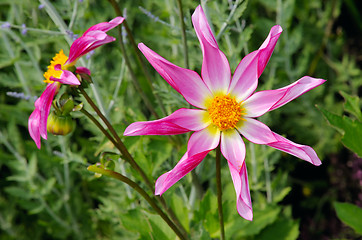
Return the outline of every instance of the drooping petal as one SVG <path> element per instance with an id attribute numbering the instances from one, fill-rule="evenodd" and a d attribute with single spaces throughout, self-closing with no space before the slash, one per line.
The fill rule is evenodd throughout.
<path id="1" fill-rule="evenodd" d="M 199 131 L 207 127 L 210 123 L 210 121 L 207 117 L 207 112 L 203 110 L 195 109 L 179 109 L 170 115 L 164 118 L 158 120 L 141 122 L 137 122 L 133 123 L 127 127 L 124 133 L 125 136 L 150 135 L 169 135 L 180 134 L 185 133 L 191 131 Z"/>
<path id="2" fill-rule="evenodd" d="M 62 72 L 61 76 L 58 78 L 56 78 L 52 76 L 51 75 L 50 80 L 58 82 L 63 84 L 74 85 L 80 85 L 80 82 L 76 76 L 71 72 L 67 70 L 62 70 L 60 64 L 59 64 L 54 67 L 55 70 L 61 70 Z"/>
<path id="3" fill-rule="evenodd" d="M 29 133 L 31 137 L 34 141 L 39 149 L 41 148 L 41 142 L 39 129 L 40 119 L 40 112 L 36 107 L 28 119 L 28 127 Z"/>
<path id="4" fill-rule="evenodd" d="M 246 117 L 256 117 L 260 116 L 269 111 L 273 110 L 282 106 L 303 94 L 308 91 L 320 85 L 326 81 L 322 79 L 311 78 L 313 77 L 304 76 L 297 81 L 285 87 L 279 89 L 262 91 L 256 93 L 244 101 L 244 106 L 246 110 Z"/>
<path id="5" fill-rule="evenodd" d="M 241 216 L 247 220 L 252 221 L 253 217 L 252 206 L 248 181 L 247 171 L 245 163 L 243 164 L 241 169 L 238 171 L 228 160 L 228 163 L 236 194 L 237 210 L 240 215 Z"/>
<path id="6" fill-rule="evenodd" d="M 244 57 L 237 67 L 233 76 L 230 87 L 229 92 L 236 96 L 236 101 L 242 101 L 248 97 L 254 92 L 256 88 L 258 83 L 258 79 L 262 73 L 266 66 L 274 49 L 280 35 L 283 29 L 278 25 L 272 27 L 266 39 L 259 49 L 251 53 Z"/>
<path id="7" fill-rule="evenodd" d="M 175 65 L 171 63 L 150 49 L 141 42 L 138 46 L 140 50 L 155 69 L 172 87 L 182 95 L 183 95 L 186 100 L 187 101 L 194 106 L 206 109 L 205 102 L 206 99 L 212 98 L 212 95 L 210 91 L 197 73 L 191 70 L 182 68 Z"/>
<path id="8" fill-rule="evenodd" d="M 202 161 L 209 152 L 217 147 L 219 143 L 220 139 L 220 131 L 216 128 L 212 127 L 208 127 L 200 131 L 193 133 L 190 138 L 188 144 L 188 150 L 174 168 L 170 171 L 162 175 L 157 179 L 155 189 L 155 195 L 161 195 L 174 184 L 191 171 Z"/>
<path id="9" fill-rule="evenodd" d="M 285 152 L 311 163 L 314 165 L 318 166 L 322 164 L 315 151 L 310 146 L 302 145 L 293 142 L 273 132 L 273 134 L 277 141 L 270 143 L 266 144 L 269 146 Z"/>
<path id="10" fill-rule="evenodd" d="M 240 171 L 244 162 L 245 158 L 245 145 L 240 135 L 235 129 L 230 129 L 232 130 L 223 131 L 221 134 L 221 141 L 220 145 L 221 147 L 221 151 L 223 155 L 234 167 L 236 170 Z"/>
<path id="11" fill-rule="evenodd" d="M 202 75 L 202 79 L 213 93 L 222 93 L 226 94 L 229 87 L 231 74 L 230 71 L 230 67 L 227 59 L 223 52 L 219 48 L 213 33 L 212 32 L 203 10 L 199 4 L 192 16 L 192 21 L 202 49 L 203 54 Z"/>
<path id="12" fill-rule="evenodd" d="M 246 138 L 250 141 L 257 144 L 265 144 L 273 142 L 277 141 L 276 140 L 274 136 L 272 131 L 270 130 L 268 126 L 257 120 L 250 118 L 244 118 L 244 120 L 240 121 L 237 125 L 236 127 L 239 132 Z"/>
<path id="13" fill-rule="evenodd" d="M 115 38 L 111 37 L 102 31 L 95 30 L 97 31 L 92 31 L 90 32 L 86 35 L 79 38 L 75 40 L 71 46 L 69 54 L 69 57 L 66 63 L 66 65 L 74 65 L 77 60 L 82 56 L 86 54 L 92 50 L 100 46 L 110 42 L 115 41 Z"/>
<path id="14" fill-rule="evenodd" d="M 88 30 L 84 32 L 82 36 L 84 36 L 88 34 L 91 31 L 99 30 L 100 31 L 106 32 L 112 29 L 121 24 L 124 20 L 124 18 L 119 16 L 115 18 L 108 22 L 105 22 L 99 23 L 89 28 Z"/>

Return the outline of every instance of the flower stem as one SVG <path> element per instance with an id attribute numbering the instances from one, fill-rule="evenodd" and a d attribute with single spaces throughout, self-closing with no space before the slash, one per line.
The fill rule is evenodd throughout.
<path id="1" fill-rule="evenodd" d="M 150 205 L 164 220 L 172 229 L 177 235 L 180 239 L 186 239 L 176 226 L 168 217 L 157 205 L 154 199 L 149 196 L 139 185 L 130 179 L 123 175 L 119 173 L 109 170 L 103 168 L 95 165 L 92 165 L 87 168 L 90 171 L 97 173 L 116 179 L 125 183 L 137 191 Z"/>
<path id="2" fill-rule="evenodd" d="M 82 112 L 93 121 L 96 125 L 114 145 L 120 152 L 124 158 L 141 176 L 150 190 L 153 192 L 155 191 L 151 182 L 145 173 L 133 158 L 125 146 L 120 138 L 111 124 L 103 114 L 84 90 L 82 86 L 79 86 L 78 88 L 86 100 L 106 125 L 113 136 L 113 138 L 94 117 L 83 109 L 82 108 Z M 168 207 L 165 200 L 160 196 L 155 197 L 161 204 L 167 212 L 172 218 L 175 223 L 183 234 L 185 236 L 187 236 L 187 232 L 181 224 L 177 217 L 174 213 L 171 208 Z"/>
<path id="3" fill-rule="evenodd" d="M 225 239 L 224 222 L 223 218 L 222 201 L 222 193 L 221 174 L 221 153 L 220 146 L 218 146 L 216 150 L 216 182 L 217 190 L 218 210 L 219 217 L 220 231 L 220 239 L 223 240 Z"/>
<path id="4" fill-rule="evenodd" d="M 185 68 L 189 69 L 188 52 L 187 42 L 185 26 L 184 20 L 184 16 L 182 6 L 182 4 L 181 0 L 177 0 L 178 7 L 179 11 L 179 14 L 181 25 L 182 32 L 181 30 L 182 36 L 183 49 L 184 55 L 184 60 Z"/>

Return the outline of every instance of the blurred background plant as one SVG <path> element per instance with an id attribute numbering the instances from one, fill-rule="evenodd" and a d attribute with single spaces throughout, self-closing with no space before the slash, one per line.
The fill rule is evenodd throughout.
<path id="1" fill-rule="evenodd" d="M 254 213 L 254 222 L 249 222 L 240 217 L 235 210 L 235 192 L 224 160 L 222 175 L 226 239 L 357 239 L 361 233 L 362 216 L 358 214 L 362 206 L 361 101 L 358 97 L 362 91 L 362 18 L 357 9 L 361 9 L 361 2 L 350 0 L 311 1 L 281 0 L 213 0 L 200 1 L 213 27 L 221 49 L 226 55 L 233 71 L 243 56 L 259 47 L 273 25 L 280 24 L 284 30 L 269 63 L 259 81 L 258 90 L 280 88 L 306 75 L 327 79 L 326 83 L 283 107 L 260 118 L 273 130 L 296 142 L 312 146 L 324 163 L 317 167 L 265 146 L 247 144 L 247 161 Z M 0 239 L 175 239 L 175 235 L 168 227 L 132 189 L 113 179 L 96 176 L 87 170 L 87 166 L 102 161 L 110 161 L 115 170 L 138 182 L 142 182 L 135 171 L 127 165 L 113 146 L 96 127 L 79 113 L 72 114 L 76 122 L 75 130 L 69 136 L 49 136 L 48 141 L 42 141 L 43 148 L 39 151 L 27 132 L 27 120 L 33 108 L 34 100 L 44 89 L 43 74 L 55 52 L 69 47 L 73 40 L 91 26 L 114 18 L 116 13 L 108 1 L 82 0 L 39 1 L 29 0 L 1 0 L 0 5 L 0 228 Z M 78 63 L 91 69 L 94 85 L 88 92 L 115 127 L 121 137 L 126 126 L 135 121 L 156 119 L 145 105 L 130 75 L 133 71 L 143 91 L 159 116 L 163 117 L 181 107 L 188 107 L 188 103 L 162 79 L 144 59 L 150 78 L 142 71 L 126 31 L 121 31 L 131 69 L 127 65 L 117 42 L 105 45 Z M 201 50 L 191 23 L 191 14 L 199 3 L 191 0 L 182 0 L 188 57 L 184 51 L 178 2 L 174 0 L 130 0 L 117 2 L 137 43 L 141 41 L 173 63 L 200 72 L 202 60 Z M 214 156 L 210 154 L 196 170 L 163 194 L 193 239 L 218 238 L 219 232 L 216 197 Z M 175 165 L 185 151 L 188 136 L 181 135 L 174 139 L 157 136 L 121 138 L 150 179 L 154 179 Z M 109 33 L 119 39 L 115 29 Z M 337 202 L 349 202 L 347 206 Z"/>

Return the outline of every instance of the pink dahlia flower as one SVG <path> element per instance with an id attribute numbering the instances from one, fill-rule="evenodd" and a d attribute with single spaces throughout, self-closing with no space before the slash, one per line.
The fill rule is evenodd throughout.
<path id="1" fill-rule="evenodd" d="M 35 142 L 38 148 L 40 149 L 41 145 L 40 137 L 47 140 L 47 121 L 53 99 L 59 90 L 61 84 L 76 85 L 80 85 L 80 81 L 76 75 L 82 73 L 90 75 L 89 69 L 82 67 L 76 67 L 74 66 L 79 58 L 94 49 L 104 44 L 114 41 L 116 39 L 106 34 L 108 30 L 112 29 L 122 23 L 124 19 L 123 17 L 117 17 L 109 22 L 105 22 L 97 24 L 91 27 L 80 37 L 74 41 L 70 48 L 69 58 L 64 54 L 62 50 L 55 56 L 48 67 L 48 71 L 44 73 L 44 82 L 48 83 L 47 87 L 39 98 L 35 101 L 35 109 L 30 116 L 28 120 L 28 127 L 30 135 Z"/>
<path id="2" fill-rule="evenodd" d="M 187 151 L 174 168 L 157 179 L 155 189 L 155 194 L 160 195 L 198 165 L 210 151 L 214 149 L 220 144 L 221 152 L 227 160 L 236 193 L 238 213 L 247 220 L 252 220 L 253 215 L 245 161 L 245 145 L 241 135 L 253 143 L 267 145 L 298 157 L 315 165 L 320 165 L 321 161 L 311 147 L 295 143 L 273 132 L 264 124 L 255 118 L 282 106 L 306 92 L 322 84 L 325 80 L 306 76 L 287 86 L 279 89 L 254 92 L 257 87 L 258 80 L 270 58 L 282 30 L 278 25 L 272 27 L 268 36 L 260 48 L 244 57 L 237 67 L 232 77 L 230 71 L 228 60 L 219 48 L 202 9 L 199 5 L 192 16 L 192 21 L 203 52 L 203 61 L 201 73 L 202 78 L 194 71 L 179 67 L 169 62 L 151 50 L 142 43 L 139 44 L 139 48 L 148 60 L 161 76 L 192 105 L 199 109 L 180 109 L 165 118 L 153 121 L 132 123 L 125 131 L 124 135 L 128 136 L 143 135 L 160 135 L 179 134 L 194 131 L 189 140 Z"/>

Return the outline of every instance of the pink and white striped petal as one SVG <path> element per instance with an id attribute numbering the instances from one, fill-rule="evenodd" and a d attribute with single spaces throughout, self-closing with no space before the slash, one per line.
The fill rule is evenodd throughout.
<path id="1" fill-rule="evenodd" d="M 210 125 L 210 121 L 207 116 L 209 115 L 206 111 L 197 109 L 184 109 L 184 108 L 176 111 L 170 115 L 164 118 L 157 120 L 151 121 L 137 122 L 133 123 L 127 127 L 124 133 L 125 136 L 150 135 L 167 135 L 180 134 L 185 133 L 191 131 L 199 131 L 205 128 Z"/>
<path id="2" fill-rule="evenodd" d="M 55 68 L 53 69 L 62 71 L 60 78 L 56 78 L 52 76 L 51 75 L 50 80 L 58 82 L 63 84 L 74 85 L 80 85 L 80 82 L 78 78 L 71 72 L 67 70 L 62 70 L 60 64 L 57 65 L 53 67 Z"/>
<path id="3" fill-rule="evenodd" d="M 306 76 L 300 79 L 292 84 L 282 88 L 274 90 L 268 90 L 257 92 L 251 96 L 243 102 L 243 106 L 246 111 L 245 117 L 258 117 L 264 114 L 269 111 L 273 110 L 282 106 L 298 97 L 308 91 L 320 85 L 326 81 L 322 79 L 313 78 Z"/>
<path id="4" fill-rule="evenodd" d="M 310 146 L 297 144 L 273 132 L 273 134 L 277 141 L 265 144 L 269 146 L 285 152 L 308 162 L 309 162 L 314 165 L 318 166 L 322 164 L 315 151 Z"/>
<path id="5" fill-rule="evenodd" d="M 233 182 L 236 193 L 236 197 L 237 209 L 239 215 L 247 220 L 252 221 L 253 217 L 252 206 L 249 187 L 248 180 L 246 165 L 245 162 L 242 167 L 239 171 L 228 161 L 229 168 Z"/>
<path id="6" fill-rule="evenodd" d="M 40 121 L 40 112 L 36 107 L 28 119 L 28 127 L 29 133 L 31 137 L 34 141 L 39 150 L 41 147 L 41 142 L 39 129 Z"/>
<path id="7" fill-rule="evenodd" d="M 261 122 L 252 118 L 244 118 L 244 120 L 242 120 L 238 123 L 236 127 L 239 132 L 246 138 L 250 141 L 257 144 L 265 144 L 273 142 L 277 141 L 276 140 L 274 136 L 272 131 L 270 130 L 268 126 Z"/>
<path id="8" fill-rule="evenodd" d="M 119 16 L 115 18 L 108 22 L 105 22 L 99 23 L 91 27 L 86 31 L 84 32 L 82 36 L 83 36 L 87 35 L 90 31 L 94 31 L 98 30 L 101 31 L 106 32 L 112 29 L 121 24 L 124 20 L 124 18 Z"/>
<path id="9" fill-rule="evenodd" d="M 272 27 L 266 39 L 259 49 L 251 53 L 244 57 L 237 67 L 232 78 L 230 87 L 229 91 L 232 95 L 236 96 L 236 101 L 242 101 L 249 97 L 256 89 L 258 83 L 258 79 L 262 73 L 265 67 L 268 62 L 277 42 L 280 35 L 283 29 L 278 25 Z"/>
<path id="10" fill-rule="evenodd" d="M 226 94 L 229 87 L 231 74 L 229 64 L 227 59 L 223 52 L 219 48 L 205 15 L 200 5 L 195 9 L 195 11 L 192 16 L 192 20 L 198 39 L 199 39 L 203 54 L 202 74 L 202 79 L 213 93 L 221 93 Z"/>
<path id="11" fill-rule="evenodd" d="M 191 136 L 188 143 L 188 150 L 174 168 L 170 171 L 162 175 L 157 179 L 155 189 L 155 195 L 161 195 L 168 189 L 188 173 L 193 170 L 196 166 L 200 164 L 201 162 L 209 152 L 217 147 L 220 141 L 220 131 L 213 127 L 210 127 L 194 133 Z"/>
<path id="12" fill-rule="evenodd" d="M 230 129 L 232 130 L 228 130 L 222 131 L 221 136 L 221 141 L 220 145 L 221 147 L 221 151 L 223 155 L 234 167 L 236 170 L 240 171 L 244 162 L 245 158 L 245 145 L 238 131 L 234 129 Z"/>
<path id="13" fill-rule="evenodd" d="M 196 107 L 206 109 L 205 103 L 207 98 L 208 99 L 212 98 L 212 94 L 206 85 L 195 71 L 190 70 L 179 67 L 171 63 L 150 49 L 141 42 L 138 46 L 141 51 L 147 59 L 160 75 L 177 91 L 185 98 L 187 102 Z"/>

